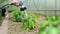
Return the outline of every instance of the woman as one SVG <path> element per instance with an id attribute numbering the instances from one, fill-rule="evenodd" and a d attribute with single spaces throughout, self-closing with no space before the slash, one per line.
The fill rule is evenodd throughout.
<path id="1" fill-rule="evenodd" d="M 8 0 L 10 1 L 16 6 L 17 6 L 18 8 L 19 4 L 18 0 Z M 3 9 L 2 7 L 2 16 L 5 16 L 6 10 L 5 6 Z M 1 5 L 3 5 L 2 2 Z M 3 3 L 4 3 L 4 2 L 3 1 Z M 0 7 L 1 7 L 1 6 L 0 5 Z"/>
<path id="2" fill-rule="evenodd" d="M 27 9 L 26 7 L 22 5 L 23 3 L 21 5 L 21 1 L 20 4 L 19 4 L 18 0 L 12 0 L 12 2 L 15 6 L 19 7 L 17 6 L 21 6 L 20 10 L 23 11 Z"/>

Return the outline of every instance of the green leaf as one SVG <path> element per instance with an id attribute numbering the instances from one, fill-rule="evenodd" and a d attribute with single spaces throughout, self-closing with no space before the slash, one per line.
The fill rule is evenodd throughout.
<path id="1" fill-rule="evenodd" d="M 17 22 L 21 22 L 21 17 L 17 17 L 16 20 Z"/>
<path id="2" fill-rule="evenodd" d="M 58 31 L 58 29 L 53 27 L 49 27 L 47 30 L 47 34 L 59 34 Z"/>
<path id="3" fill-rule="evenodd" d="M 39 27 L 44 29 L 48 24 L 48 22 L 46 21 L 42 21 L 40 25 L 41 26 Z"/>
<path id="4" fill-rule="evenodd" d="M 26 23 L 24 23 L 22 27 L 23 30 L 26 30 L 28 28 Z"/>
<path id="5" fill-rule="evenodd" d="M 57 27 L 59 25 L 59 21 L 53 21 L 49 23 L 54 27 Z"/>
<path id="6" fill-rule="evenodd" d="M 46 18 L 50 21 L 54 21 L 59 19 L 58 16 L 46 16 Z"/>
<path id="7" fill-rule="evenodd" d="M 54 16 L 52 16 L 52 20 L 56 20 L 56 17 Z"/>
<path id="8" fill-rule="evenodd" d="M 51 20 L 51 16 L 47 16 L 45 17 L 49 20 Z"/>
<path id="9" fill-rule="evenodd" d="M 37 34 L 46 34 L 46 32 L 42 31 Z"/>

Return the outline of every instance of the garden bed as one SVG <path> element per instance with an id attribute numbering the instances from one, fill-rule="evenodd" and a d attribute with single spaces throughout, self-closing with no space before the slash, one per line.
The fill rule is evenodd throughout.
<path id="1" fill-rule="evenodd" d="M 39 29 L 40 25 L 40 23 L 43 19 L 44 21 L 44 17 L 42 16 L 41 15 L 36 23 L 36 27 L 34 29 L 30 30 L 22 30 L 22 23 L 20 22 L 15 22 L 10 19 L 10 21 L 8 27 L 8 34 L 38 34 Z"/>
<path id="2" fill-rule="evenodd" d="M 54 29 L 56 30 L 58 28 L 59 29 L 60 28 L 60 25 L 58 27 L 53 26 L 51 27 L 50 25 L 52 25 L 52 24 L 54 25 L 54 23 L 56 23 L 55 25 L 57 25 L 58 21 L 60 23 L 60 19 L 59 19 L 60 17 L 58 19 L 55 19 L 50 16 L 48 17 L 47 16 L 46 17 L 41 15 L 39 16 L 39 19 L 36 21 L 36 27 L 34 29 L 31 30 L 22 30 L 22 25 L 24 24 L 22 22 L 16 22 L 12 20 L 13 19 L 12 16 L 10 16 L 11 18 L 8 19 L 10 20 L 9 24 L 8 24 L 8 34 L 38 34 L 40 32 L 41 27 L 47 27 L 48 26 L 48 30 L 50 26 L 51 30 Z M 46 24 L 48 21 L 50 24 Z M 46 32 L 41 32 L 41 34 Z M 47 20 L 46 18 L 48 18 Z M 42 23 L 42 22 L 44 22 Z M 43 24 L 41 25 L 41 24 Z M 46 25 L 48 25 L 46 26 Z M 46 29 L 47 30 L 47 28 Z M 42 30 L 43 31 L 43 29 Z M 10 14 L 11 15 L 11 14 Z M 56 20 L 57 20 L 57 21 Z M 55 21 L 56 21 L 56 22 Z M 55 28 L 54 28 L 55 27 Z M 44 28 L 45 29 L 45 28 Z M 51 32 L 51 31 L 50 31 Z"/>
<path id="3" fill-rule="evenodd" d="M 60 16 L 56 16 L 56 15 L 55 16 L 45 16 L 40 14 L 40 13 L 31 13 L 31 12 L 25 13 L 25 11 L 20 11 L 17 8 L 16 11 L 12 10 L 11 14 L 9 15 L 9 20 L 10 20 L 9 24 L 8 24 L 8 34 L 49 34 L 50 33 L 50 34 L 52 33 L 55 34 L 55 32 L 56 32 L 56 34 L 58 33 L 55 31 L 54 30 L 57 30 L 58 31 L 59 28 L 58 27 L 59 24 L 60 24 Z M 53 28 L 53 31 L 52 31 Z M 50 31 L 48 32 L 48 31 Z M 11 18 L 10 17 L 11 17 Z M 52 31 L 52 32 L 51 31 Z M 51 33 L 50 32 L 51 32 Z M 59 33 L 60 33 L 60 32 Z"/>

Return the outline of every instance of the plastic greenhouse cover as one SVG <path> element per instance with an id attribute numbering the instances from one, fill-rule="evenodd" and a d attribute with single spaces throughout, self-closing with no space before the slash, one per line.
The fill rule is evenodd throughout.
<path id="1" fill-rule="evenodd" d="M 60 0 L 27 0 L 29 1 L 25 0 L 27 1 L 22 3 L 24 3 L 24 5 L 26 5 L 28 9 L 27 10 L 34 13 L 35 12 L 46 15 L 59 15 L 60 17 L 60 3 L 59 5 L 60 1 Z"/>
<path id="2" fill-rule="evenodd" d="M 55 14 L 60 15 L 60 3 L 59 5 L 60 1 L 60 0 L 18 0 L 19 2 L 22 1 L 23 3 L 27 8 L 27 10 L 30 12 L 34 12 L 32 13 L 36 12 L 41 14 L 52 15 L 57 15 Z M 11 0 L 9 0 L 8 3 L 11 3 Z"/>

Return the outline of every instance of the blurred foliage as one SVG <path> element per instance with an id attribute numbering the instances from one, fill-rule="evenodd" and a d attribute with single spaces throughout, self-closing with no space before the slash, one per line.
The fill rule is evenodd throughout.
<path id="1" fill-rule="evenodd" d="M 1 4 L 9 1 L 7 0 L 0 0 L 0 4 Z"/>
<path id="2" fill-rule="evenodd" d="M 36 27 L 36 21 L 38 20 L 39 14 L 38 15 L 36 14 L 28 14 L 28 16 L 25 16 L 24 19 L 23 29 L 25 29 L 24 26 L 26 27 L 27 30 L 30 30 Z M 37 18 L 37 16 L 38 16 L 38 17 Z M 25 26 L 25 25 L 26 25 L 27 26 Z"/>
<path id="3" fill-rule="evenodd" d="M 60 24 L 60 20 L 59 22 L 60 18 L 59 16 L 46 16 L 47 21 L 42 21 L 40 25 L 40 29 L 38 34 L 45 34 L 43 33 L 48 34 L 60 34 L 60 31 L 58 27 Z"/>
<path id="4" fill-rule="evenodd" d="M 40 14 L 34 13 L 36 14 L 32 13 L 34 14 L 31 13 L 27 13 L 28 16 L 25 15 L 25 11 L 20 11 L 19 7 L 12 6 L 11 5 L 9 9 L 11 10 L 14 17 L 14 21 L 18 22 L 22 22 L 23 23 L 22 28 L 24 30 L 30 30 L 36 27 L 36 24 L 35 24 L 38 19 Z"/>
<path id="5" fill-rule="evenodd" d="M 59 29 L 54 27 L 48 27 L 46 31 L 46 34 L 60 34 Z"/>

